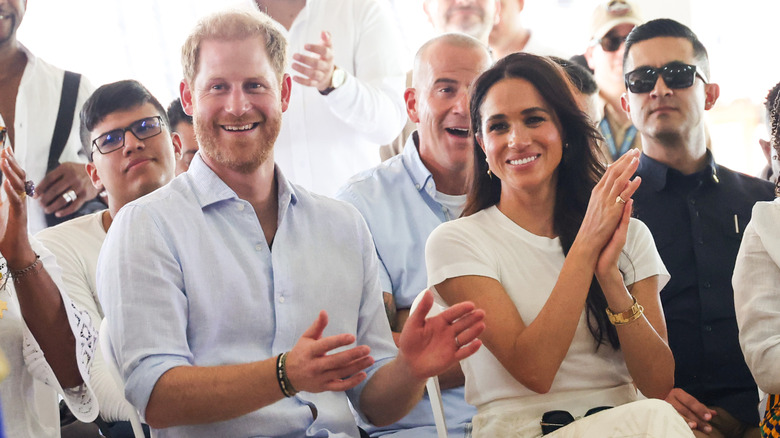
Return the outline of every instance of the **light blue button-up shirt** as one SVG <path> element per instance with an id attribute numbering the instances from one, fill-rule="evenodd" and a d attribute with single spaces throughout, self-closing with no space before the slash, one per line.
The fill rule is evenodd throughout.
<path id="1" fill-rule="evenodd" d="M 123 207 L 110 228 L 98 262 L 97 284 L 117 362 L 126 384 L 127 399 L 143 414 L 154 386 L 162 374 L 176 366 L 212 366 L 264 360 L 290 350 L 323 308 L 329 313 L 329 324 L 322 336 L 353 333 L 359 345 L 369 345 L 376 362 L 368 371 L 370 377 L 350 392 L 301 393 L 235 419 L 212 424 L 166 428 L 156 432 L 159 437 L 243 437 L 268 436 L 291 437 L 358 437 L 358 432 L 346 398 L 359 410 L 359 394 L 375 370 L 396 354 L 380 293 L 375 251 L 365 222 L 352 207 L 289 184 L 277 167 L 279 216 L 277 233 L 270 250 L 252 205 L 238 197 L 197 155 L 189 169 L 166 186 Z"/>
<path id="2" fill-rule="evenodd" d="M 402 154 L 393 157 L 376 167 L 354 176 L 337 194 L 337 198 L 349 202 L 359 210 L 369 226 L 380 261 L 379 277 L 383 292 L 392 292 L 398 308 L 410 308 L 415 297 L 427 287 L 427 275 L 425 261 L 425 244 L 430 233 L 439 225 L 447 220 L 455 218 L 454 214 L 436 200 L 436 187 L 432 176 L 421 160 L 417 148 L 417 134 L 415 131 L 407 140 Z M 392 433 L 394 437 L 436 437 L 432 411 L 427 396 L 409 414 L 394 425 L 378 429 L 368 428 L 374 437 Z M 466 427 L 477 410 L 465 402 L 463 386 L 443 391 L 443 402 L 450 436 L 464 436 Z"/>

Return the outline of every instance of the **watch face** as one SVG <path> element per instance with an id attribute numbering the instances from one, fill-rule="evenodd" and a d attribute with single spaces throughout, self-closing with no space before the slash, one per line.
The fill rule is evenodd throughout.
<path id="1" fill-rule="evenodd" d="M 340 68 L 336 67 L 333 72 L 332 76 L 331 85 L 332 88 L 337 88 L 341 86 L 346 80 L 346 72 Z"/>

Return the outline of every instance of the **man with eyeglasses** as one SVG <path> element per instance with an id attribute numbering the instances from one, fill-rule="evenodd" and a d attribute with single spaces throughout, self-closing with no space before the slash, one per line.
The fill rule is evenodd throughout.
<path id="1" fill-rule="evenodd" d="M 641 141 L 636 129 L 621 107 L 621 97 L 625 90 L 622 65 L 625 38 L 633 28 L 643 22 L 633 4 L 625 0 L 610 0 L 598 5 L 594 11 L 591 20 L 590 43 L 584 55 L 598 85 L 602 104 L 603 116 L 598 122 L 603 137 L 602 150 L 607 163 L 611 163 L 632 148 L 641 149 Z"/>
<path id="2" fill-rule="evenodd" d="M 773 185 L 716 164 L 706 145 L 704 112 L 712 108 L 719 95 L 719 86 L 711 81 L 706 49 L 690 29 L 674 20 L 660 19 L 636 27 L 627 37 L 624 61 L 626 92 L 621 103 L 642 137 L 643 151 L 637 173 L 643 180 L 634 197 L 636 216 L 648 225 L 671 279 L 661 293 L 670 346 L 675 358 L 675 387 L 666 398 L 687 420 L 697 437 L 758 437 L 757 389 L 740 349 L 734 306 L 731 278 L 744 229 L 750 220 L 753 203 L 773 199 Z"/>
<path id="3" fill-rule="evenodd" d="M 179 153 L 179 146 L 172 142 L 166 111 L 144 86 L 133 80 L 125 80 L 100 86 L 85 103 L 81 112 L 81 139 L 84 147 L 91 149 L 91 162 L 86 165 L 86 171 L 94 187 L 107 193 L 108 209 L 73 219 L 42 231 L 36 236 L 56 257 L 63 270 L 63 278 L 69 295 L 78 306 L 88 312 L 96 329 L 104 315 L 97 297 L 96 274 L 99 253 L 114 218 L 124 205 L 165 185 L 174 178 L 175 160 Z M 102 354 L 98 351 L 89 370 L 93 376 L 93 386 L 100 406 L 101 428 L 106 436 L 128 436 L 131 428 L 127 421 L 133 414 L 134 408 L 125 400 L 124 395 L 109 376 Z"/>

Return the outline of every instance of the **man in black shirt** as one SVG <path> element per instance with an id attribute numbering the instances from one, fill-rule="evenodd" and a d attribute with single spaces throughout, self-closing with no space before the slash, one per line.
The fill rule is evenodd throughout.
<path id="1" fill-rule="evenodd" d="M 706 50 L 691 30 L 676 21 L 661 18 L 637 27 L 627 37 L 624 59 L 624 68 L 627 90 L 621 101 L 641 135 L 643 151 L 637 173 L 644 181 L 634 196 L 636 216 L 648 225 L 671 278 L 660 294 L 667 322 L 669 343 L 676 361 L 675 387 L 666 398 L 687 420 L 697 436 L 749 437 L 758 436 L 757 389 L 740 349 L 734 308 L 731 278 L 743 231 L 749 221 L 753 203 L 774 198 L 772 184 L 733 171 L 715 163 L 711 152 L 707 150 L 703 117 L 719 97 L 719 85 L 709 82 L 709 65 Z"/>

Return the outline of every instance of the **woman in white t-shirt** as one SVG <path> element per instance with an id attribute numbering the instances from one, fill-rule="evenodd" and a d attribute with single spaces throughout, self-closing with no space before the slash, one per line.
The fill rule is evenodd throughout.
<path id="1" fill-rule="evenodd" d="M 636 389 L 646 396 L 662 400 L 673 387 L 674 366 L 658 292 L 669 279 L 646 225 L 631 218 L 632 196 L 641 181 L 632 177 L 638 165 L 638 151 L 631 151 L 605 170 L 598 157 L 597 132 L 576 103 L 573 92 L 561 69 L 545 58 L 519 52 L 505 57 L 476 80 L 470 96 L 471 125 L 475 138 L 475 175 L 463 218 L 442 225 L 430 236 L 426 251 L 429 283 L 447 305 L 470 300 L 486 312 L 486 329 L 480 337 L 485 347 L 461 364 L 466 378 L 466 399 L 480 410 L 473 420 L 475 437 L 534 437 L 565 424 L 595 408 L 612 407 L 558 429 L 548 436 L 560 437 L 651 436 L 693 436 L 685 421 L 665 401 L 643 399 Z"/>

